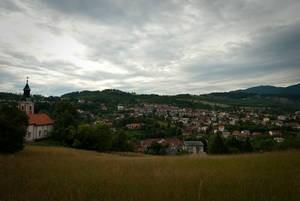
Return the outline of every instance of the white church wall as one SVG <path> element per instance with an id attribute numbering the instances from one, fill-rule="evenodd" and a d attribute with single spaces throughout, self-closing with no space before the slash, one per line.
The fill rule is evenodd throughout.
<path id="1" fill-rule="evenodd" d="M 21 101 L 19 104 L 18 108 L 22 111 L 26 112 L 26 114 L 33 114 L 34 112 L 34 103 L 31 101 Z"/>
<path id="2" fill-rule="evenodd" d="M 33 125 L 29 125 L 27 129 L 27 133 L 25 137 L 25 140 L 28 141 L 33 141 L 34 139 L 34 126 Z"/>
<path id="3" fill-rule="evenodd" d="M 25 140 L 29 142 L 32 141 L 39 139 L 45 138 L 49 136 L 50 133 L 53 129 L 53 125 L 43 125 L 39 126 L 33 125 L 29 125 L 28 129 L 27 130 L 27 134 L 25 138 Z"/>

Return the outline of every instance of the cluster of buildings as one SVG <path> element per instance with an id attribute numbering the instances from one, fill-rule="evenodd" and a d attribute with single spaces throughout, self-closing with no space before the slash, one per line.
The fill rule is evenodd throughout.
<path id="1" fill-rule="evenodd" d="M 144 153 L 150 147 L 155 143 L 162 145 L 166 147 L 166 154 L 168 154 L 173 155 L 184 151 L 185 152 L 191 154 L 203 154 L 204 152 L 204 145 L 202 141 L 187 141 L 181 140 L 177 138 L 151 138 L 153 139 L 148 139 L 142 140 L 138 146 L 137 145 L 136 151 Z"/>
<path id="2" fill-rule="evenodd" d="M 200 109 L 182 108 L 177 107 L 164 104 L 144 104 L 141 106 L 136 106 L 128 109 L 129 115 L 135 117 L 153 115 L 159 116 L 169 120 L 173 123 L 182 124 L 182 130 L 184 135 L 191 135 L 197 133 L 207 134 L 220 132 L 226 137 L 230 136 L 230 135 L 243 137 L 248 136 L 255 136 L 263 134 L 259 129 L 256 131 L 229 129 L 227 128 L 233 128 L 238 127 L 237 125 L 245 123 L 250 123 L 259 127 L 272 128 L 278 130 L 270 130 L 267 132 L 271 135 L 280 135 L 281 128 L 286 127 L 296 130 L 300 130 L 300 111 L 287 115 L 277 115 L 269 114 L 262 109 L 252 108 L 241 108 L 238 110 L 229 112 L 219 111 L 213 111 Z"/>

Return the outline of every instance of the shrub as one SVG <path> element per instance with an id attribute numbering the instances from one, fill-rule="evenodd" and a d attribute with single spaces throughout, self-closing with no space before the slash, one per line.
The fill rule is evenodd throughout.
<path id="1" fill-rule="evenodd" d="M 213 154 L 222 154 L 227 153 L 227 148 L 225 144 L 223 139 L 219 133 L 218 133 L 216 134 L 215 134 L 211 136 L 210 137 L 208 143 L 208 153 Z"/>

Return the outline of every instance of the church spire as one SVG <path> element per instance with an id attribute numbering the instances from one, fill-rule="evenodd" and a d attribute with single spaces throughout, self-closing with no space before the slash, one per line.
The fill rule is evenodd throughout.
<path id="1" fill-rule="evenodd" d="M 29 98 L 30 96 L 30 92 L 31 90 L 28 84 L 28 81 L 29 77 L 26 77 L 26 84 L 23 90 L 23 95 L 25 98 Z"/>

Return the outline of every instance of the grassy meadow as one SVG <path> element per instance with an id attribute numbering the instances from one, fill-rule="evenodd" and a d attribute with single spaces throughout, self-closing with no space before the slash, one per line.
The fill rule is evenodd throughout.
<path id="1" fill-rule="evenodd" d="M 160 157 L 156 156 L 104 154 L 95 152 L 58 147 L 31 146 L 27 146 L 23 151 L 13 155 L 0 155 L 0 201 L 91 201 L 95 200 L 106 201 L 194 201 L 207 201 L 259 201 L 300 201 L 300 151 L 292 151 L 244 155 L 220 156 L 166 156 Z"/>

